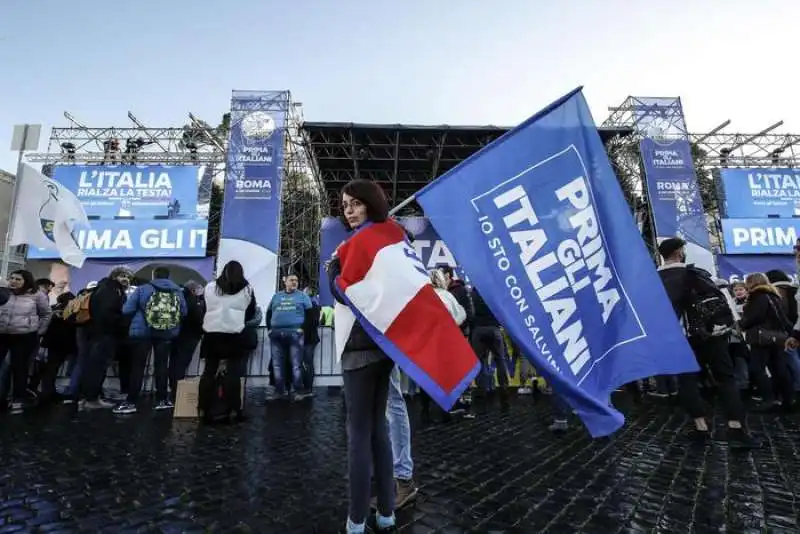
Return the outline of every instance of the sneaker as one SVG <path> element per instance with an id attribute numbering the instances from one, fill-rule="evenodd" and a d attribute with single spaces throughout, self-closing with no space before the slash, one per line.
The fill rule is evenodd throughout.
<path id="1" fill-rule="evenodd" d="M 100 407 L 102 407 L 106 409 L 114 408 L 118 403 L 105 399 L 101 398 L 96 401 L 102 406 Z"/>
<path id="2" fill-rule="evenodd" d="M 564 433 L 568 431 L 568 421 L 561 421 L 555 420 L 552 424 L 548 426 L 548 430 L 556 434 Z"/>
<path id="3" fill-rule="evenodd" d="M 77 401 L 75 398 L 71 397 L 66 397 L 61 400 L 62 404 L 67 405 L 75 404 Z"/>
<path id="4" fill-rule="evenodd" d="M 656 391 L 651 391 L 647 392 L 647 395 L 658 398 L 665 398 L 669 397 L 669 394 Z"/>
<path id="5" fill-rule="evenodd" d="M 24 405 L 23 403 L 18 401 L 15 401 L 10 404 L 10 411 L 15 414 L 22 413 Z"/>
<path id="6" fill-rule="evenodd" d="M 100 409 L 106 409 L 111 408 L 114 406 L 99 399 L 94 401 L 88 401 L 84 400 L 79 403 L 79 409 L 83 411 L 90 411 Z"/>
<path id="7" fill-rule="evenodd" d="M 124 402 L 112 409 L 112 413 L 119 415 L 127 415 L 137 413 L 137 408 L 135 404 L 126 402 Z"/>
<path id="8" fill-rule="evenodd" d="M 161 400 L 163 401 L 158 401 L 155 405 L 153 409 L 157 411 L 173 409 L 175 407 L 174 406 L 170 401 L 166 400 Z"/>
<path id="9" fill-rule="evenodd" d="M 465 419 L 474 419 L 476 418 L 476 414 L 472 412 L 468 412 L 463 415 L 464 420 Z"/>
<path id="10" fill-rule="evenodd" d="M 532 388 L 528 387 L 519 387 L 517 391 L 518 395 L 531 395 L 533 391 Z"/>

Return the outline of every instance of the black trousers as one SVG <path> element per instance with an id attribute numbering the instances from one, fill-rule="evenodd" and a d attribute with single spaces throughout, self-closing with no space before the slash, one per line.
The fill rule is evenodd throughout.
<path id="1" fill-rule="evenodd" d="M 91 336 L 85 367 L 81 369 L 80 384 L 80 395 L 87 401 L 97 401 L 102 392 L 102 386 L 106 376 L 108 367 L 115 355 L 118 344 L 118 340 L 113 335 L 103 334 L 99 334 Z"/>
<path id="2" fill-rule="evenodd" d="M 189 334 L 191 335 L 179 335 L 172 343 L 168 369 L 169 379 L 170 397 L 174 402 L 177 390 L 177 382 L 185 378 L 187 370 L 192 360 L 194 353 L 201 338 L 201 335 Z"/>
<path id="3" fill-rule="evenodd" d="M 752 346 L 750 350 L 750 366 L 751 374 L 759 392 L 763 397 L 764 401 L 769 402 L 776 400 L 776 396 L 785 406 L 791 406 L 794 402 L 793 376 L 787 360 L 788 356 L 783 347 L 766 347 Z M 765 373 L 765 368 L 768 368 L 772 377 L 772 383 Z"/>
<path id="4" fill-rule="evenodd" d="M 9 372 L 3 384 L 0 384 L 0 390 L 3 394 L 3 403 L 10 387 L 12 391 L 13 402 L 21 402 L 25 399 L 28 380 L 29 366 L 38 342 L 38 334 L 34 332 L 27 334 L 0 334 L 0 364 L 8 353 L 10 358 Z"/>
<path id="5" fill-rule="evenodd" d="M 39 398 L 39 404 L 45 404 L 51 402 L 55 396 L 56 390 L 56 380 L 58 376 L 58 372 L 61 367 L 69 358 L 75 356 L 68 350 L 66 351 L 58 347 L 50 347 L 48 350 L 48 356 L 44 366 L 41 378 L 41 392 Z"/>
<path id="6" fill-rule="evenodd" d="M 346 400 L 348 447 L 349 497 L 349 518 L 354 522 L 359 523 L 365 520 L 369 511 L 371 479 L 375 480 L 378 511 L 384 516 L 392 515 L 394 505 L 394 484 L 393 455 L 386 414 L 390 377 L 394 364 L 389 358 L 355 370 L 342 372 Z"/>
<path id="7" fill-rule="evenodd" d="M 120 392 L 124 394 L 128 394 L 130 389 L 131 376 L 135 347 L 135 340 L 126 339 L 119 342 L 117 349 L 116 356 L 118 371 L 118 376 L 120 387 Z"/>
<path id="8" fill-rule="evenodd" d="M 700 367 L 707 366 L 716 381 L 726 417 L 730 421 L 744 421 L 745 417 L 744 407 L 734 375 L 734 364 L 728 349 L 729 338 L 726 334 L 722 336 L 714 336 L 706 340 L 689 340 Z M 701 397 L 699 391 L 699 373 L 688 373 L 678 375 L 678 396 L 683 406 L 693 418 L 707 417 L 710 413 L 706 404 Z"/>
<path id="9" fill-rule="evenodd" d="M 153 363 L 156 392 L 156 402 L 167 400 L 168 372 L 168 367 L 172 340 L 168 339 L 149 338 L 136 340 L 132 353 L 130 381 L 127 396 L 127 402 L 135 404 L 141 392 L 148 359 L 152 348 L 153 356 Z"/>

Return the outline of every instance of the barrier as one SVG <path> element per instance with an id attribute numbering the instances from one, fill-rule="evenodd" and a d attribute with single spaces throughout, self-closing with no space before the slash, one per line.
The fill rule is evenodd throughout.
<path id="1" fill-rule="evenodd" d="M 315 350 L 315 387 L 340 387 L 342 383 L 341 365 L 336 360 L 334 329 L 329 327 L 321 327 L 319 331 L 320 341 Z M 259 342 L 257 347 L 251 354 L 249 358 L 247 375 L 252 385 L 258 385 L 268 380 L 271 355 L 270 343 L 265 328 L 259 328 L 258 337 Z M 511 387 L 521 385 L 526 381 L 522 371 L 521 359 L 514 357 L 510 362 L 513 367 L 510 371 L 510 383 Z M 199 376 L 203 369 L 203 364 L 200 358 L 200 347 L 199 345 L 187 370 L 187 377 Z M 152 358 L 149 358 L 144 387 L 145 391 L 152 389 Z M 108 378 L 117 378 L 117 372 L 116 365 L 112 365 L 108 374 Z M 60 372 L 60 378 L 65 378 L 66 365 Z M 495 375 L 495 385 L 497 380 Z"/>

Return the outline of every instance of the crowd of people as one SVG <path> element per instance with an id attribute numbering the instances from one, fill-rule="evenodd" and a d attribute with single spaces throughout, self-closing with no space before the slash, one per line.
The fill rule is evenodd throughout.
<path id="1" fill-rule="evenodd" d="M 154 268 L 151 279 L 134 286 L 134 273 L 126 267 L 114 267 L 104 279 L 90 283 L 76 294 L 64 292 L 49 300 L 54 284 L 48 279 L 34 280 L 32 273 L 23 269 L 10 273 L 0 296 L 0 410 L 17 414 L 30 407 L 45 407 L 55 403 L 76 404 L 80 410 L 108 409 L 121 416 L 138 412 L 148 367 L 152 366 L 154 388 L 153 410 L 173 410 L 179 383 L 185 376 L 198 346 L 204 365 L 203 376 L 216 377 L 222 366 L 226 376 L 244 378 L 250 354 L 258 345 L 258 328 L 265 318 L 239 263 L 233 260 L 223 267 L 219 276 L 205 287 L 191 280 L 181 286 L 172 281 L 167 267 Z M 285 277 L 285 290 L 277 292 L 267 307 L 266 318 L 273 358 L 269 364 L 278 399 L 293 394 L 296 401 L 310 396 L 314 377 L 313 356 L 317 342 L 320 308 L 317 299 L 309 297 L 311 290 L 298 291 L 298 278 L 293 275 Z M 112 364 L 116 367 L 119 390 L 103 387 Z M 60 391 L 56 383 L 63 370 L 69 381 Z M 238 417 L 243 418 L 243 408 L 237 407 Z M 290 375 L 292 379 L 286 384 L 283 377 Z"/>
<path id="2" fill-rule="evenodd" d="M 176 285 L 165 267 L 154 268 L 151 279 L 132 286 L 134 275 L 127 267 L 113 268 L 108 276 L 76 293 L 62 293 L 51 302 L 47 299 L 53 284 L 48 280 L 35 280 L 29 270 L 14 271 L 0 290 L 0 356 L 9 363 L 0 368 L 0 409 L 18 413 L 30 405 L 45 406 L 56 402 L 77 403 L 81 410 L 110 409 L 121 416 L 137 412 L 148 361 L 152 357 L 155 411 L 173 409 L 179 381 L 184 378 L 198 345 L 204 365 L 201 381 L 210 382 L 223 375 L 237 386 L 246 374 L 249 353 L 258 346 L 258 326 L 265 324 L 271 350 L 270 373 L 275 399 L 301 401 L 313 395 L 315 351 L 321 318 L 329 324 L 331 310 L 322 310 L 312 290 L 300 290 L 298 277 L 290 274 L 283 278 L 283 287 L 262 310 L 239 262 L 229 261 L 206 287 L 194 282 Z M 758 412 L 793 413 L 800 384 L 800 333 L 798 289 L 784 272 L 753 273 L 731 285 L 686 262 L 685 241 L 674 237 L 659 244 L 661 281 L 702 371 L 662 377 L 623 386 L 640 402 L 644 392 L 655 397 L 675 397 L 693 420 L 692 438 L 710 440 L 712 432 L 708 422 L 712 412 L 700 390 L 716 391 L 727 422 L 727 438 L 734 447 L 755 448 L 762 444 L 747 430 L 745 405 Z M 394 512 L 417 497 L 406 394 L 415 389 L 412 382 L 404 392 L 400 371 L 357 319 L 340 354 L 348 432 L 349 508 L 345 532 L 359 534 L 368 530 L 390 532 L 395 530 Z M 477 290 L 466 285 L 448 265 L 430 271 L 431 284 L 483 365 L 474 389 L 442 417 L 475 417 L 473 398 L 498 399 L 502 410 L 508 408 L 510 374 L 507 335 Z M 349 229 L 390 220 L 388 203 L 379 185 L 359 179 L 344 186 L 341 211 Z M 555 395 L 553 433 L 567 431 L 571 408 Z M 103 384 L 112 361 L 116 361 L 120 394 L 114 398 L 103 397 Z M 336 254 L 326 264 L 334 298 L 343 303 L 334 282 L 342 267 Z M 431 399 L 421 391 L 422 419 L 431 420 Z M 244 406 L 233 402 L 226 407 L 236 419 L 244 419 Z M 70 380 L 60 392 L 55 383 L 63 367 Z M 523 357 L 522 380 L 536 372 Z M 201 412 L 211 406 L 201 398 Z M 518 393 L 532 392 L 525 383 Z"/>

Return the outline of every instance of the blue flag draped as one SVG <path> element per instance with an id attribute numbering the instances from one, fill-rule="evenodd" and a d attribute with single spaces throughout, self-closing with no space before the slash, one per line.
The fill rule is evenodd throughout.
<path id="1" fill-rule="evenodd" d="M 611 434 L 623 425 L 624 417 L 609 404 L 610 394 L 623 384 L 649 376 L 698 371 L 698 365 L 679 324 L 612 169 L 580 87 L 552 104 L 420 191 L 416 200 L 496 317 L 541 374 L 576 411 L 594 438 Z"/>

